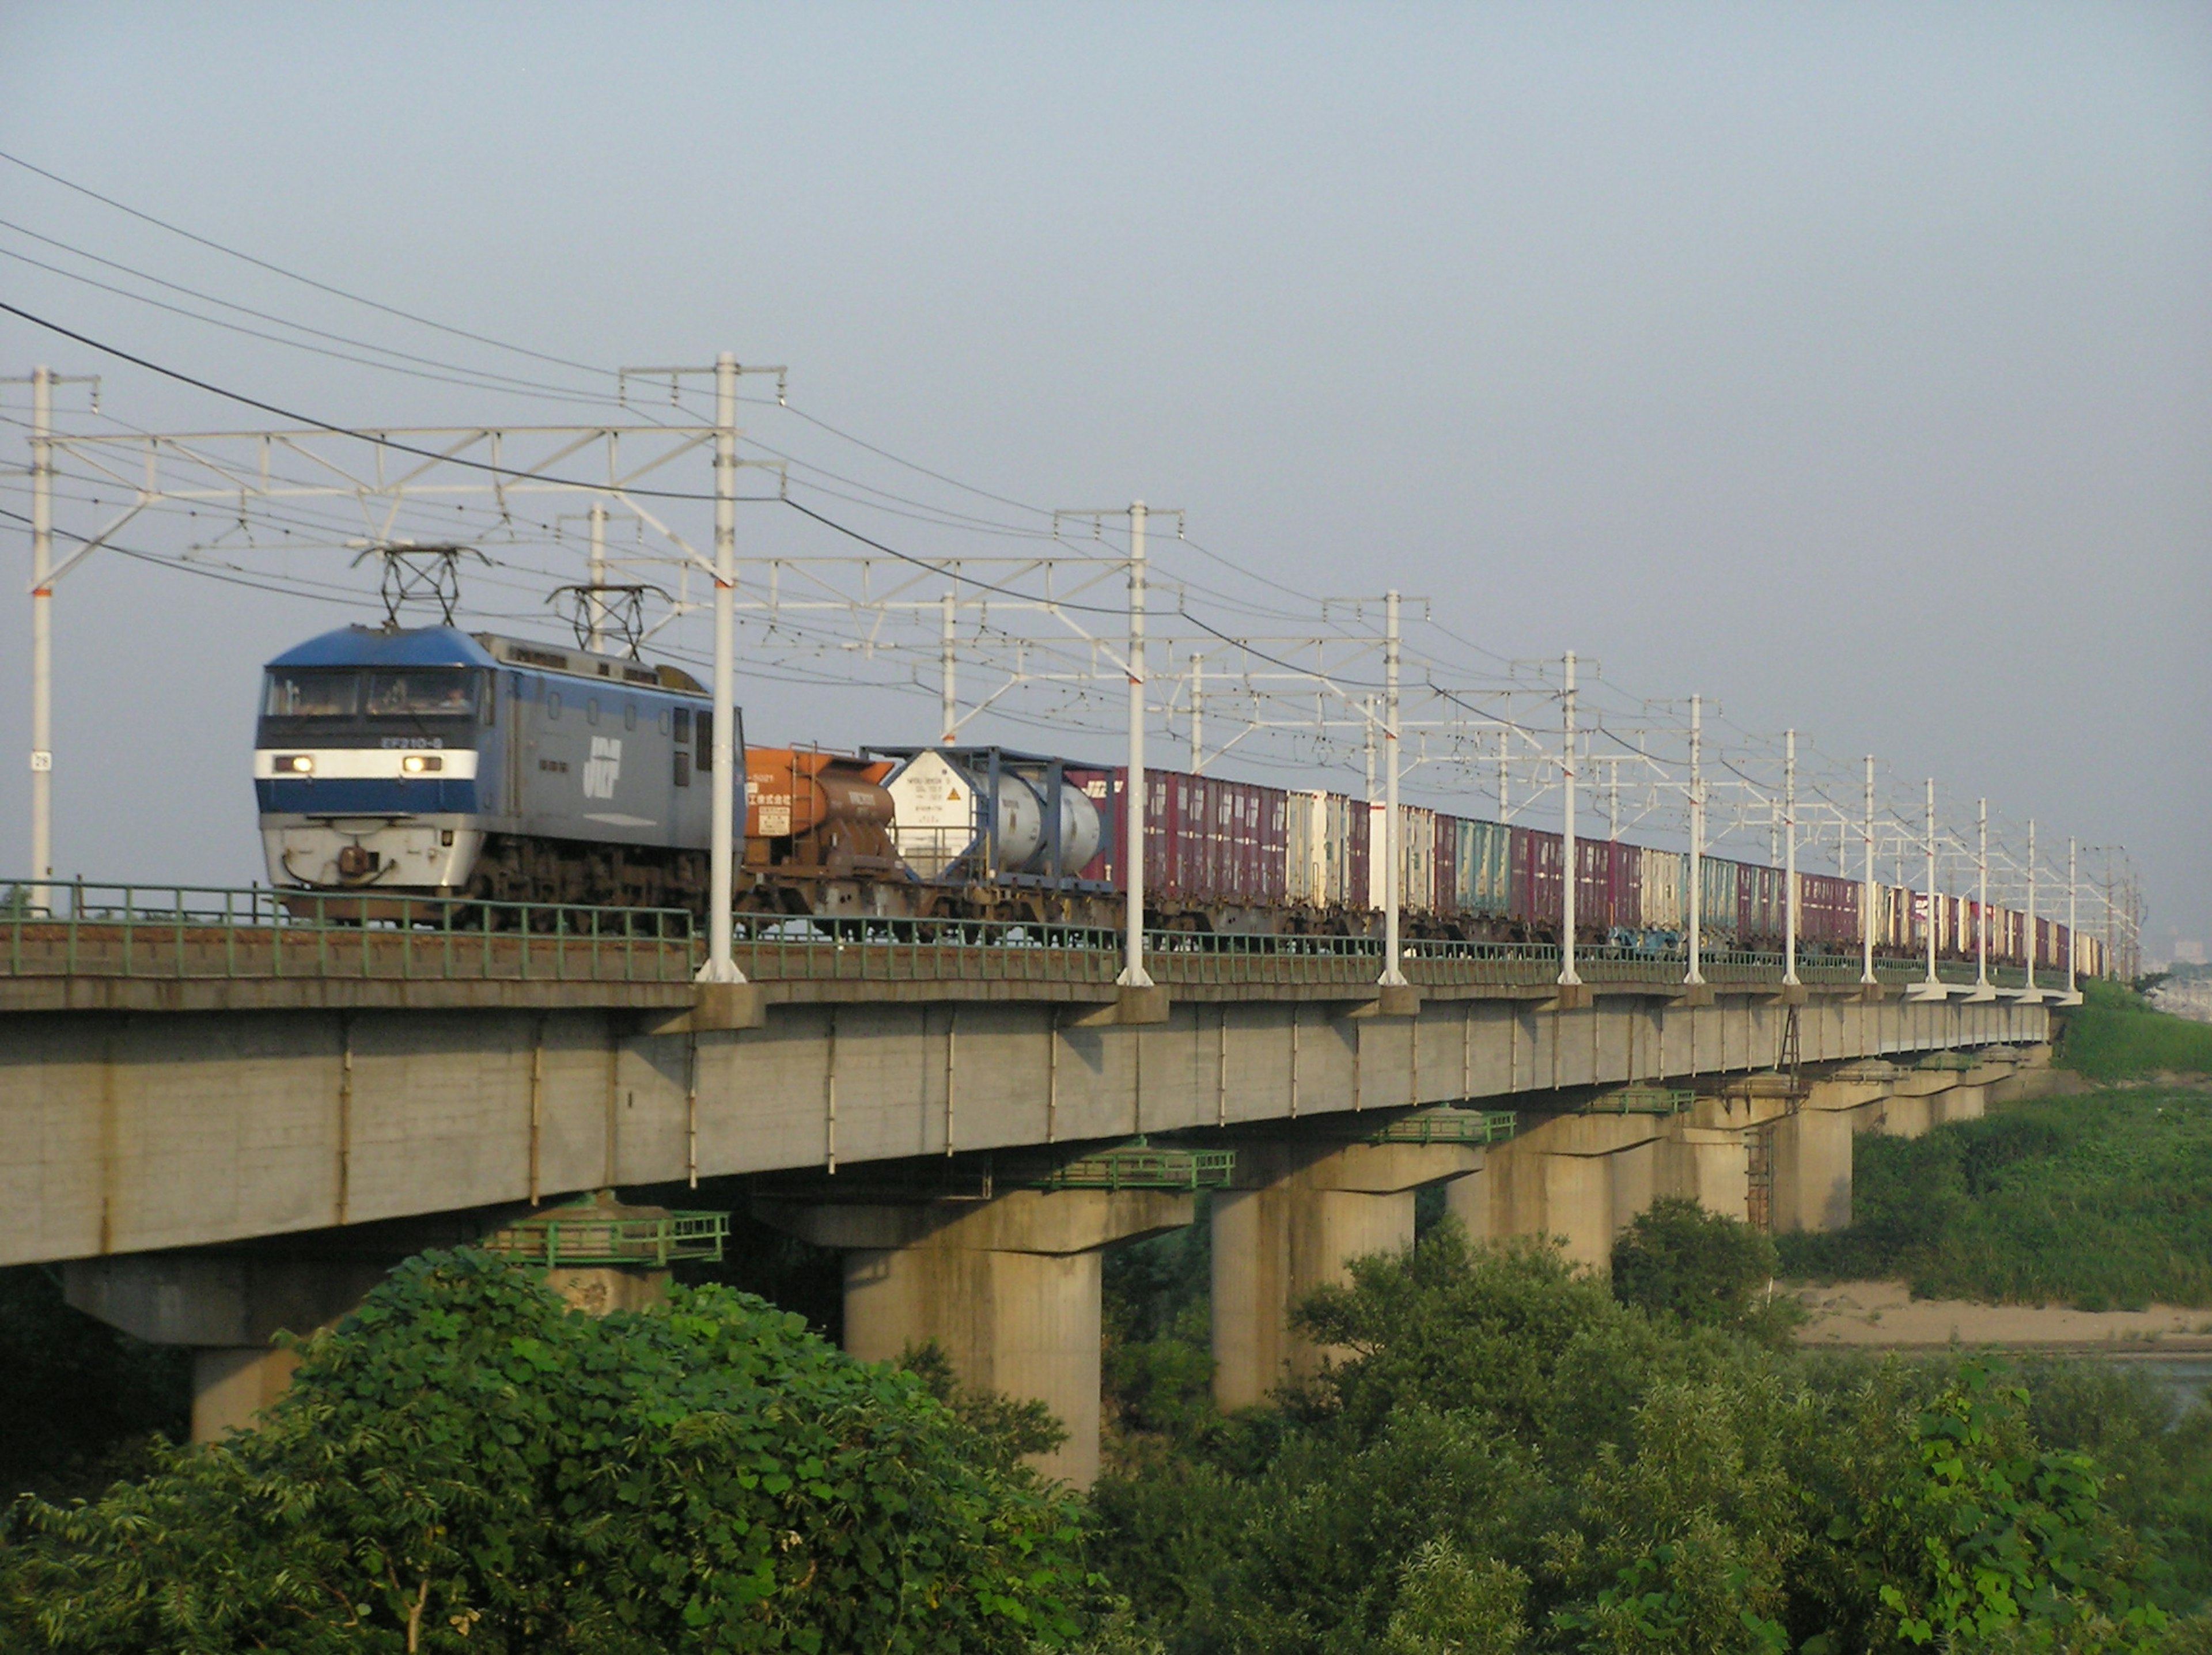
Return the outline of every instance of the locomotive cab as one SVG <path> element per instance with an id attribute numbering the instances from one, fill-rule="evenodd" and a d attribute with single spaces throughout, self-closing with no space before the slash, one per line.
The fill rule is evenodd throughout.
<path id="1" fill-rule="evenodd" d="M 703 907 L 714 788 L 744 787 L 742 721 L 732 733 L 738 760 L 726 778 L 714 773 L 712 710 L 703 689 L 678 668 L 443 627 L 374 630 L 351 626 L 309 641 L 270 663 L 264 681 L 253 766 L 264 850 L 272 884 L 292 890 L 631 907 Z M 361 917 L 403 917 L 410 911 L 399 904 L 361 909 Z"/>
<path id="2" fill-rule="evenodd" d="M 264 676 L 255 745 L 254 772 L 269 875 L 275 885 L 342 890 L 394 886 L 424 894 L 449 894 L 465 886 L 482 847 L 483 749 L 497 726 L 498 697 L 492 659 L 472 638 L 448 629 L 382 634 L 351 628 L 302 646 L 270 664 Z"/>

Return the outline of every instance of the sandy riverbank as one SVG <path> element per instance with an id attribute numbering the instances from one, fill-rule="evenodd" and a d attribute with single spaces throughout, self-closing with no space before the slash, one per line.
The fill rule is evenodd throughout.
<path id="1" fill-rule="evenodd" d="M 2085 1311 L 2053 1305 L 2043 1307 L 1939 1299 L 1914 1299 L 1902 1281 L 1856 1281 L 1793 1289 L 1811 1314 L 1798 1336 L 1802 1345 L 1814 1348 L 1904 1348 L 1946 1346 L 1953 1342 L 2021 1350 L 2212 1352 L 2212 1310 L 2154 1305 L 2142 1311 Z"/>

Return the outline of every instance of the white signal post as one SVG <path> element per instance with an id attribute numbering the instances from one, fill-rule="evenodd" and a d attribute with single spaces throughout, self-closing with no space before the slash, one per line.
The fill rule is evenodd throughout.
<path id="1" fill-rule="evenodd" d="M 33 499 L 32 606 L 33 651 L 32 748 L 30 755 L 32 806 L 31 872 L 39 881 L 29 892 L 30 910 L 40 914 L 52 912 L 52 890 L 45 882 L 52 875 L 52 499 L 53 465 L 50 442 L 52 370 L 41 365 L 32 374 Z"/>
<path id="2" fill-rule="evenodd" d="M 1785 970 L 1783 980 L 1785 986 L 1796 986 L 1799 981 L 1796 970 L 1797 946 L 1800 917 L 1796 874 L 1796 733 L 1793 727 L 1785 733 L 1785 770 L 1784 825 L 1786 844 L 1784 859 L 1785 898 Z"/>
<path id="3" fill-rule="evenodd" d="M 1384 761 L 1385 764 L 1385 806 L 1384 861 L 1385 929 L 1383 969 L 1377 981 L 1381 986 L 1399 987 L 1407 983 L 1401 967 L 1401 828 L 1400 805 L 1400 593 L 1393 589 L 1386 593 Z"/>
<path id="4" fill-rule="evenodd" d="M 30 859 L 33 880 L 25 895 L 31 910 L 41 914 L 52 912 L 52 777 L 53 774 L 52 608 L 54 587 L 60 575 L 82 559 L 98 541 L 89 542 L 58 570 L 53 559 L 52 490 L 55 471 L 52 392 L 59 385 L 79 383 L 93 386 L 93 409 L 98 411 L 98 376 L 61 375 L 41 364 L 27 379 L 31 391 L 32 516 L 32 738 L 29 756 L 32 812 Z"/>
<path id="5" fill-rule="evenodd" d="M 1862 984 L 1870 986 L 1877 983 L 1874 965 L 1875 929 L 1878 916 L 1879 893 L 1875 873 L 1875 759 L 1869 754 L 1864 760 L 1864 819 L 1863 835 L 1864 875 L 1862 888 Z"/>
<path id="6" fill-rule="evenodd" d="M 2027 879 L 2026 926 L 2024 949 L 2026 959 L 2026 999 L 2032 1001 L 2040 998 L 2036 990 L 2034 975 L 2037 950 L 2036 922 L 2036 834 L 2034 818 L 2029 818 L 2027 824 Z"/>
<path id="7" fill-rule="evenodd" d="M 1128 646 L 1127 666 L 1129 691 L 1124 851 L 1127 903 L 1126 963 L 1117 982 L 1123 988 L 1146 989 L 1154 986 L 1144 964 L 1145 805 L 1146 801 L 1145 747 L 1146 656 L 1145 633 L 1146 506 L 1140 500 L 1130 505 L 1130 555 L 1128 569 Z"/>
<path id="8" fill-rule="evenodd" d="M 1976 926 L 1977 964 L 1976 989 L 1978 997 L 1989 989 L 1987 966 L 1988 919 L 1987 915 L 1988 858 L 1987 801 L 1984 797 L 1978 801 L 1978 885 Z"/>
<path id="9" fill-rule="evenodd" d="M 1564 800 L 1561 932 L 1562 966 L 1557 980 L 1560 986 L 1580 985 L 1575 962 L 1577 860 L 1576 812 L 1576 656 L 1571 651 L 1564 656 L 1563 714 L 1564 740 L 1562 763 Z"/>
<path id="10" fill-rule="evenodd" d="M 1690 699 L 1690 829 L 1687 962 L 1686 984 L 1701 985 L 1702 876 L 1705 821 L 1705 803 L 1701 764 L 1701 696 L 1692 695 Z"/>
<path id="11" fill-rule="evenodd" d="M 603 590 L 606 575 L 605 551 L 606 508 L 603 501 L 595 501 L 589 512 L 590 541 L 588 564 L 588 582 L 591 587 L 587 609 L 589 650 L 596 654 L 604 650 L 607 605 Z"/>
<path id="12" fill-rule="evenodd" d="M 1932 777 L 1926 782 L 1926 904 L 1925 923 L 1927 984 L 1932 990 L 1938 985 L 1936 922 L 1937 919 L 1937 835 L 1935 803 L 1936 784 Z"/>
<path id="13" fill-rule="evenodd" d="M 2077 885 L 2076 840 L 2069 836 L 2068 869 L 2069 901 L 2068 905 L 2067 994 L 2069 999 L 2078 995 Z"/>
<path id="14" fill-rule="evenodd" d="M 716 778 L 711 799 L 709 957 L 697 976 L 701 983 L 733 984 L 746 981 L 734 962 L 732 949 L 734 882 L 735 801 L 744 783 L 736 758 L 734 675 L 736 561 L 735 536 L 737 358 L 726 350 L 719 355 L 715 367 L 716 425 L 714 438 L 714 655 L 712 691 L 714 724 L 711 751 Z"/>
<path id="15" fill-rule="evenodd" d="M 1193 775 L 1202 775 L 1204 771 L 1203 728 L 1204 725 L 1203 654 L 1194 651 L 1189 655 L 1191 693 L 1189 747 L 1191 769 Z"/>

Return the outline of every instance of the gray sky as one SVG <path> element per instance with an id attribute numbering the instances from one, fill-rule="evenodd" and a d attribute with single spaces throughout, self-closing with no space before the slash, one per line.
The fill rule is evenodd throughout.
<path id="1" fill-rule="evenodd" d="M 2124 840 L 2147 874 L 2154 953 L 2171 933 L 2212 940 L 2212 13 L 2185 4 L 1177 8 L 95 8 L 18 2 L 0 12 L 0 148 L 195 232 L 385 303 L 590 364 L 708 361 L 718 349 L 791 365 L 793 404 L 882 447 L 1024 502 L 1094 506 L 1136 496 L 1188 508 L 1192 539 L 1315 595 L 1401 587 L 1498 656 L 1583 652 L 1624 691 L 1715 697 L 1745 730 L 1798 726 L 1838 759 L 1865 753 L 2063 836 Z M 68 578 L 58 605 L 58 860 L 64 871 L 243 882 L 258 871 L 245 760 L 258 664 L 349 611 L 101 557 Z M 575 416 L 256 343 L 0 258 L 0 296 L 165 363 L 321 417 L 397 424 Z M 530 373 L 529 364 L 313 293 L 0 164 L 0 218 L 202 292 L 458 365 Z M 106 413 L 155 429 L 270 423 L 0 316 L 0 372 L 100 372 Z M 927 739 L 928 702 L 754 683 L 744 690 L 754 737 Z M 764 441 L 875 486 L 998 512 L 764 410 Z M 0 764 L 0 849 L 10 871 L 27 861 L 26 771 Z M 958 549 L 946 530 L 854 506 L 848 520 L 921 552 Z M 10 719 L 27 726 L 21 600 L 0 645 Z M 135 282 L 1 229 L 0 246 L 129 287 Z M 1267 589 L 1170 548 L 1163 563 L 1247 597 Z M 206 530 L 165 520 L 129 544 L 173 554 Z M 757 545 L 799 535 L 781 514 L 744 520 Z M 0 518 L 11 567 L 25 567 L 21 526 Z"/>

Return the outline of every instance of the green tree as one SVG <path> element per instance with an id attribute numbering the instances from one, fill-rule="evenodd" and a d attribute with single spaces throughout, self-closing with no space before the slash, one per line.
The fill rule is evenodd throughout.
<path id="1" fill-rule="evenodd" d="M 2094 1463 L 2079 1452 L 2042 1449 L 2027 1427 L 2027 1392 L 1996 1378 L 1987 1365 L 1969 1360 L 1913 1423 L 1911 1448 L 1899 1476 L 1863 1511 L 1863 1547 L 1880 1564 L 1878 1597 L 1896 1639 L 1915 1646 L 1980 1639 L 2021 1622 L 2048 1622 L 2056 1629 L 2102 1611 L 2124 1640 L 2163 1628 L 2166 1618 L 2142 1590 L 2142 1556 L 2106 1507 Z"/>
<path id="2" fill-rule="evenodd" d="M 1775 1299 L 1770 1292 L 1778 1265 L 1773 1242 L 1740 1220 L 1708 1212 L 1696 1202 L 1679 1197 L 1661 1197 L 1634 1219 L 1616 1240 L 1612 1253 L 1612 1289 L 1617 1299 L 1655 1315 L 1672 1315 L 1690 1324 L 1728 1328 L 1772 1339 L 1786 1335 L 1796 1302 L 1792 1298 Z"/>
<path id="3" fill-rule="evenodd" d="M 1397 1408 L 1420 1407 L 1437 1412 L 1470 1408 L 1492 1415 L 1509 1432 L 1526 1434 L 1550 1413 L 1558 1397 L 1553 1381 L 1559 1364 L 1578 1336 L 1615 1319 L 1620 1314 L 1602 1285 L 1570 1264 L 1551 1246 L 1516 1244 L 1477 1249 L 1455 1223 L 1446 1220 L 1408 1254 L 1376 1256 L 1354 1262 L 1350 1286 L 1320 1290 L 1297 1312 L 1298 1323 L 1320 1343 L 1346 1353 L 1298 1402 L 1302 1411 L 1338 1416 L 1358 1434 L 1371 1434 Z"/>
<path id="4" fill-rule="evenodd" d="M 2022 1398 L 1954 1356 L 1884 1363 L 1783 1351 L 1733 1329 L 1625 1305 L 1549 1248 L 1474 1248 L 1445 1224 L 1412 1252 L 1360 1260 L 1349 1286 L 1316 1296 L 1304 1324 L 1342 1356 L 1274 1415 L 1250 1415 L 1098 1488 L 1101 1564 L 1134 1606 L 1137 1634 L 1157 1636 L 1170 1655 L 1307 1655 L 1523 1649 L 1750 1655 L 1905 1655 L 1921 1628 L 1961 1651 L 2008 1638 L 2024 1649 L 2102 1651 L 2154 1636 L 2178 1652 L 2183 1634 L 2156 1632 L 2144 1590 L 2155 1564 L 2149 1544 L 2122 1519 L 2087 1453 L 2039 1438 Z M 2112 1427 L 2105 1438 L 2139 1464 L 2160 1451 Z M 2092 1404 L 2080 1398 L 2050 1411 L 2054 1426 Z"/>
<path id="5" fill-rule="evenodd" d="M 665 1309 L 595 1319 L 574 1313 L 530 1275 L 479 1252 L 412 1260 L 336 1329 L 307 1340 L 292 1388 L 257 1430 L 215 1446 L 164 1451 L 157 1474 L 70 1508 L 22 1501 L 0 1562 L 0 1629 L 9 1649 L 100 1652 L 586 1652 L 603 1655 L 688 1651 L 1016 1651 L 1071 1638 L 1080 1591 L 1076 1505 L 979 1439 L 910 1374 L 849 1360 L 762 1300 L 720 1288 L 678 1289 Z"/>
<path id="6" fill-rule="evenodd" d="M 1383 1655 L 1511 1655 L 1522 1647 L 1528 1633 L 1522 1610 L 1528 1582 L 1519 1571 L 1494 1560 L 1471 1559 L 1448 1542 L 1438 1540 L 1423 1544 L 1402 1572 L 1397 1601 L 1389 1619 L 1380 1647 Z"/>

